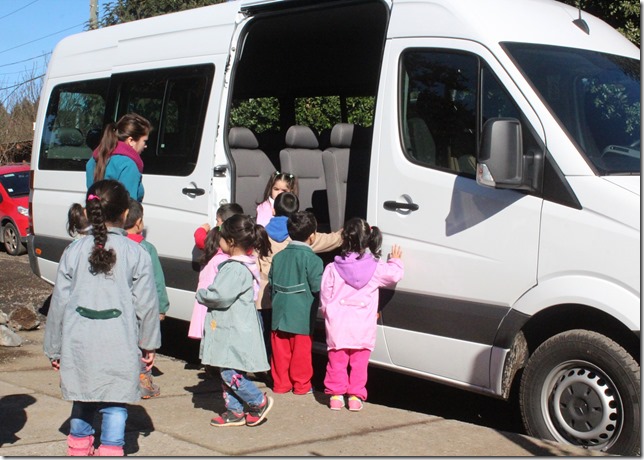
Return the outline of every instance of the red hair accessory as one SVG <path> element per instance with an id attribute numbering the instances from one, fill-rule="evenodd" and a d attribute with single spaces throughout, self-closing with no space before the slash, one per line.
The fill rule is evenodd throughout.
<path id="1" fill-rule="evenodd" d="M 87 198 L 88 202 L 90 200 L 99 200 L 99 202 L 101 198 L 100 197 L 93 194 L 89 194 Z"/>

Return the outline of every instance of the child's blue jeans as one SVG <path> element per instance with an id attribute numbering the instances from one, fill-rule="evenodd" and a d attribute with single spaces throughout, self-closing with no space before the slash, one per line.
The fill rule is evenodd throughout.
<path id="1" fill-rule="evenodd" d="M 92 422 L 97 411 L 102 414 L 101 435 L 101 444 L 112 446 L 124 446 L 125 442 L 125 425 L 128 414 L 127 409 L 124 404 L 112 403 L 86 402 L 74 401 L 73 404 L 70 422 L 70 435 L 77 437 L 86 437 L 94 434 L 95 430 L 93 429 Z"/>
<path id="2" fill-rule="evenodd" d="M 258 406 L 263 402 L 264 394 L 258 389 L 254 383 L 246 378 L 245 373 L 232 369 L 225 369 L 221 368 L 220 373 L 223 383 L 223 393 L 226 409 L 238 413 L 244 413 L 244 403 L 250 406 Z"/>

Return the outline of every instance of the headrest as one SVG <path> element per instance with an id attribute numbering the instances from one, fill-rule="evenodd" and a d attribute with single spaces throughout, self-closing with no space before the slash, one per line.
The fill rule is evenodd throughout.
<path id="1" fill-rule="evenodd" d="M 79 129 L 74 128 L 70 128 L 62 127 L 56 129 L 56 134 L 58 141 L 60 145 L 69 146 L 80 146 L 84 144 L 84 138 L 82 134 Z"/>
<path id="2" fill-rule="evenodd" d="M 337 123 L 333 128 L 331 132 L 330 142 L 331 146 L 341 148 L 346 148 L 350 147 L 353 135 L 354 125 L 350 123 Z"/>
<path id="3" fill-rule="evenodd" d="M 306 126 L 294 125 L 289 128 L 285 137 L 285 142 L 288 147 L 308 149 L 317 149 L 319 145 L 318 140 L 312 129 Z"/>
<path id="4" fill-rule="evenodd" d="M 243 127 L 234 127 L 230 129 L 228 137 L 229 145 L 230 148 L 255 149 L 259 146 L 258 142 L 254 134 L 250 129 Z"/>

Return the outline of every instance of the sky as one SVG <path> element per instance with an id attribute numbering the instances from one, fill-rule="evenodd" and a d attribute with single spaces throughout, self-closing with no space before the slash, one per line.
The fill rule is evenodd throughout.
<path id="1" fill-rule="evenodd" d="M 0 103 L 4 102 L 11 94 L 20 89 L 19 84 L 32 76 L 38 76 L 45 73 L 48 59 L 56 44 L 63 38 L 86 30 L 90 12 L 90 0 L 0 0 Z M 99 21 L 104 5 L 110 0 L 99 0 L 98 5 Z"/>

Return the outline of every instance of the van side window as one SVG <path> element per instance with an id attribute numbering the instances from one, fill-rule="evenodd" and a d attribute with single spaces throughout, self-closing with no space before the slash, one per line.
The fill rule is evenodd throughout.
<path id="1" fill-rule="evenodd" d="M 451 171 L 474 177 L 476 168 L 477 146 L 482 125 L 490 117 L 511 117 L 523 120 L 519 109 L 495 76 L 479 57 L 468 53 L 445 50 L 425 50 L 411 49 L 404 52 L 401 61 L 401 91 L 400 95 L 401 129 L 405 153 L 411 161 L 421 165 Z"/>
<path id="2" fill-rule="evenodd" d="M 144 174 L 161 175 L 187 176 L 194 170 L 197 160 L 206 111 L 214 70 L 213 65 L 205 65 L 123 74 L 114 77 L 117 94 L 113 96 L 118 103 L 116 119 L 127 112 L 135 112 L 147 118 L 154 127 L 142 156 L 145 165 Z"/>
<path id="3" fill-rule="evenodd" d="M 101 136 L 106 106 L 106 97 L 109 83 L 108 79 L 95 80 L 69 83 L 59 85 L 52 91 L 48 106 L 41 140 L 39 160 L 39 168 L 46 170 L 61 170 L 84 171 L 86 161 L 98 144 Z"/>

